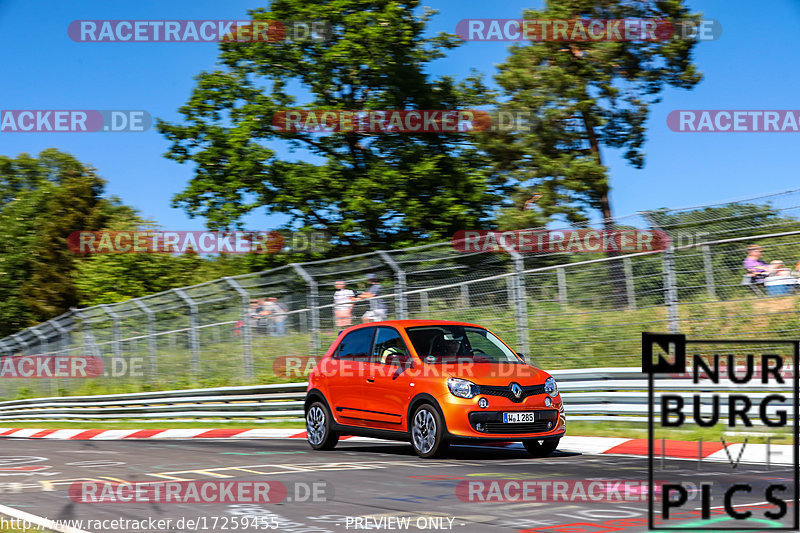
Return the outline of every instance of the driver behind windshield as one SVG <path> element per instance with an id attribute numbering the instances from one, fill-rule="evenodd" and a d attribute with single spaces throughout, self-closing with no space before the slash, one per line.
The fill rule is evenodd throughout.
<path id="1" fill-rule="evenodd" d="M 444 333 L 442 338 L 444 349 L 443 355 L 446 357 L 457 356 L 459 353 L 463 339 L 463 336 L 458 335 L 454 333 Z"/>

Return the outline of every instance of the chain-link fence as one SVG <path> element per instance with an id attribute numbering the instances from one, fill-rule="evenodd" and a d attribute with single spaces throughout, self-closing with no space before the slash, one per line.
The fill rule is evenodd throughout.
<path id="1" fill-rule="evenodd" d="M 471 321 L 488 327 L 544 369 L 639 365 L 641 331 L 678 331 L 698 337 L 753 337 L 798 338 L 798 300 L 792 293 L 772 294 L 766 286 L 749 284 L 743 264 L 746 245 L 761 244 L 766 260 L 783 259 L 791 269 L 800 257 L 800 189 L 760 198 L 712 206 L 644 213 L 617 220 L 617 228 L 661 229 L 670 235 L 672 244 L 666 251 L 609 256 L 587 253 L 519 254 L 515 252 L 461 252 L 446 243 L 289 265 L 263 272 L 231 277 L 114 304 L 79 309 L 0 340 L 0 376 L 9 377 L 2 366 L 9 357 L 36 354 L 95 356 L 103 361 L 103 376 L 93 379 L 0 379 L 0 397 L 15 397 L 262 383 L 276 380 L 272 366 L 284 356 L 321 355 L 339 332 L 333 300 L 336 281 L 344 281 L 357 295 L 368 289 L 367 275 L 375 275 L 380 295 L 354 301 L 351 322 L 360 322 L 365 312 L 385 309 L 386 318 L 426 318 Z M 273 310 L 268 316 L 254 315 L 254 306 Z"/>

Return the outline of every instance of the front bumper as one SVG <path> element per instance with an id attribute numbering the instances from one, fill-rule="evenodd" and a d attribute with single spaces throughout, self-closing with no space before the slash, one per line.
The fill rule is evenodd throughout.
<path id="1" fill-rule="evenodd" d="M 545 406 L 544 401 L 546 394 L 540 394 L 526 398 L 519 403 L 503 397 L 479 395 L 470 399 L 459 398 L 448 393 L 437 398 L 444 415 L 449 437 L 453 440 L 465 439 L 470 440 L 520 440 L 540 438 L 558 438 L 564 435 L 566 430 L 566 417 L 560 395 L 552 399 L 552 406 Z M 503 423 L 503 412 L 529 412 L 536 411 L 535 421 L 531 423 L 509 424 Z M 482 397 L 489 399 L 489 406 L 485 409 L 478 408 L 478 400 Z"/>

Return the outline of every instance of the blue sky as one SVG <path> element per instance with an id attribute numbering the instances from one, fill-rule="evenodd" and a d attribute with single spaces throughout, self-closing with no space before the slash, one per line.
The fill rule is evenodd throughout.
<path id="1" fill-rule="evenodd" d="M 647 160 L 643 170 L 632 169 L 617 153 L 605 150 L 605 163 L 610 166 L 614 214 L 623 215 L 646 209 L 689 206 L 783 190 L 799 185 L 794 156 L 800 133 L 674 133 L 667 128 L 666 115 L 673 109 L 799 109 L 800 66 L 794 32 L 800 21 L 800 3 L 795 0 L 772 0 L 764 5 L 726 0 L 689 0 L 689 7 L 719 21 L 724 29 L 720 40 L 698 44 L 695 60 L 706 78 L 692 91 L 666 89 L 661 103 L 653 107 L 648 125 Z M 244 19 L 248 9 L 263 6 L 264 2 L 241 0 L 186 0 L 123 2 L 87 0 L 77 2 L 0 0 L 0 49 L 6 51 L 0 84 L 0 109 L 146 109 L 152 116 L 174 121 L 181 119 L 176 110 L 187 101 L 197 73 L 214 68 L 218 51 L 215 43 L 77 43 L 67 37 L 69 22 L 82 19 Z M 108 182 L 107 193 L 117 195 L 165 228 L 180 230 L 204 229 L 203 219 L 190 219 L 182 210 L 169 207 L 172 196 L 183 189 L 192 176 L 192 167 L 163 158 L 169 143 L 153 129 L 143 133 L 0 133 L 0 154 L 14 156 L 22 152 L 34 154 L 48 147 L 61 148 L 96 168 Z M 516 18 L 526 8 L 539 6 L 540 0 L 507 0 L 499 3 L 480 0 L 427 0 L 422 3 L 440 11 L 431 24 L 430 31 L 454 31 L 458 21 L 465 18 Z M 497 64 L 505 59 L 507 43 L 469 42 L 433 65 L 430 74 L 466 76 L 473 67 L 491 77 Z M 280 217 L 267 217 L 262 211 L 245 219 L 247 229 L 272 229 L 282 222 Z"/>

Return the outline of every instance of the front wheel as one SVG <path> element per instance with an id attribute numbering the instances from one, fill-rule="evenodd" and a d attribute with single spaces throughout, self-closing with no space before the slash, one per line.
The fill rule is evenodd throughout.
<path id="1" fill-rule="evenodd" d="M 449 444 L 444 435 L 444 425 L 438 412 L 433 406 L 425 404 L 419 407 L 414 413 L 412 417 L 411 434 L 411 441 L 415 452 L 419 457 L 426 458 L 440 457 L 447 451 Z"/>
<path id="2" fill-rule="evenodd" d="M 321 402 L 314 402 L 309 408 L 306 414 L 306 427 L 307 439 L 312 448 L 316 450 L 329 450 L 334 448 L 338 442 L 339 438 L 338 434 L 331 431 L 331 417 L 328 408 Z"/>
<path id="3" fill-rule="evenodd" d="M 547 439 L 527 440 L 522 443 L 531 456 L 536 457 L 546 457 L 552 454 L 557 449 L 560 439 L 561 438 L 551 438 Z"/>

